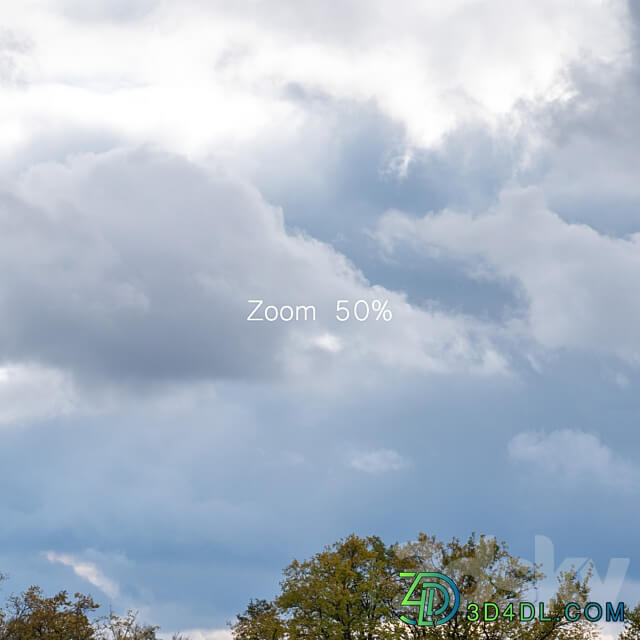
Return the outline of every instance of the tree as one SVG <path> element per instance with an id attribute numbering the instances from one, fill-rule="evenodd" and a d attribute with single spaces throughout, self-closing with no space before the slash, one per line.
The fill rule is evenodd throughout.
<path id="1" fill-rule="evenodd" d="M 535 600 L 534 590 L 538 581 L 544 577 L 537 567 L 531 567 L 510 554 L 506 545 L 486 536 L 471 536 L 464 544 L 455 538 L 446 544 L 421 532 L 415 542 L 388 547 L 376 536 L 363 538 L 353 535 L 337 542 L 303 562 L 295 560 L 285 568 L 280 592 L 273 602 L 253 601 L 231 627 L 235 640 L 415 640 L 425 638 L 444 640 L 586 640 L 596 636 L 596 626 L 584 620 L 570 622 L 563 616 L 566 603 L 575 602 L 582 608 L 588 599 L 588 576 L 582 580 L 573 572 L 561 574 L 556 594 L 545 605 L 544 612 L 549 620 L 519 621 L 519 602 Z M 400 578 L 400 572 L 417 574 L 421 572 L 439 572 L 451 578 L 460 592 L 460 611 L 448 623 L 438 626 L 407 625 L 399 616 L 415 619 L 416 608 L 401 605 L 414 578 Z M 473 603 L 494 602 L 500 614 L 492 621 L 471 620 L 466 607 Z M 435 610 L 445 600 L 434 600 Z M 640 640 L 636 635 L 622 640 Z"/>
<path id="2" fill-rule="evenodd" d="M 478 616 L 455 615 L 448 624 L 441 626 L 409 626 L 412 638 L 473 639 L 509 640 L 517 631 L 517 637 L 523 640 L 541 640 L 557 638 L 580 638 L 586 640 L 592 637 L 593 625 L 585 621 L 569 622 L 564 616 L 564 604 L 575 601 L 582 606 L 588 601 L 588 578 L 582 581 L 572 572 L 561 575 L 557 593 L 545 606 L 544 613 L 550 620 L 538 620 L 539 609 L 535 611 L 537 617 L 529 622 L 519 620 L 519 603 L 531 600 L 538 580 L 544 577 L 539 568 L 529 566 L 510 554 L 506 544 L 491 537 L 471 535 L 464 544 L 454 537 L 448 544 L 420 532 L 417 541 L 395 546 L 396 554 L 404 560 L 405 571 L 441 572 L 452 579 L 460 593 L 460 612 L 465 613 L 471 602 L 479 605 Z M 481 609 L 486 602 L 495 603 L 496 608 L 491 607 L 491 613 L 499 612 L 494 621 L 484 621 Z M 407 612 L 411 618 L 416 613 Z"/>
<path id="3" fill-rule="evenodd" d="M 282 591 L 276 602 L 287 617 L 287 629 L 290 640 L 301 638 L 341 638 L 345 640 L 373 640 L 400 637 L 401 624 L 395 613 L 394 603 L 399 594 L 397 555 L 385 545 L 379 537 L 373 536 L 362 538 L 352 535 L 319 552 L 310 560 L 301 563 L 294 560 L 284 571 L 284 579 L 281 584 Z"/>
<path id="4" fill-rule="evenodd" d="M 277 640 L 284 638 L 291 640 L 307 639 L 376 640 L 384 638 L 400 638 L 401 624 L 394 612 L 394 601 L 399 594 L 399 585 L 395 576 L 399 567 L 395 553 L 376 536 L 364 538 L 352 535 L 326 548 L 308 560 L 301 562 L 295 560 L 284 569 L 284 578 L 281 583 L 281 592 L 273 604 L 263 600 L 252 602 L 245 613 L 238 616 L 232 627 L 233 636 L 238 640 Z"/>
<path id="5" fill-rule="evenodd" d="M 72 602 L 64 590 L 51 597 L 45 597 L 39 587 L 33 586 L 19 596 L 10 596 L 9 601 L 9 612 L 3 612 L 0 622 L 0 640 L 94 640 L 94 631 L 87 614 L 99 606 L 90 597 L 76 593 Z"/>
<path id="6" fill-rule="evenodd" d="M 237 616 L 237 620 L 235 624 L 232 628 L 234 637 L 240 640 L 280 640 L 285 637 L 285 626 L 283 621 L 280 617 L 277 607 L 273 604 L 265 600 L 251 600 L 245 612 Z"/>
<path id="7" fill-rule="evenodd" d="M 144 625 L 137 623 L 138 612 L 129 610 L 126 616 L 122 617 L 116 615 L 112 612 L 106 617 L 99 620 L 96 624 L 96 640 L 157 640 L 156 632 L 159 628 L 158 626 Z"/>
<path id="8" fill-rule="evenodd" d="M 624 628 L 619 636 L 619 640 L 640 640 L 640 602 L 633 610 L 625 609 L 625 615 Z"/>
<path id="9" fill-rule="evenodd" d="M 76 592 L 74 601 L 69 598 L 66 591 L 62 591 L 51 597 L 45 597 L 39 587 L 33 586 L 20 595 L 9 597 L 7 609 L 0 609 L 0 640 L 157 640 L 156 632 L 160 627 L 138 623 L 137 612 L 129 611 L 126 616 L 120 617 L 112 613 L 92 622 L 87 615 L 100 606 L 90 597 Z M 189 640 L 184 636 L 174 634 L 173 640 Z M 5 578 L 0 573 L 0 580 Z"/>

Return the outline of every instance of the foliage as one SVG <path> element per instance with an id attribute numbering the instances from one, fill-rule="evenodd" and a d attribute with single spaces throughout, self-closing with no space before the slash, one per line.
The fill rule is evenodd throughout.
<path id="1" fill-rule="evenodd" d="M 619 637 L 619 640 L 640 640 L 640 603 L 633 610 L 625 609 L 625 619 L 624 628 Z"/>
<path id="2" fill-rule="evenodd" d="M 342 638 L 349 640 L 388 638 L 400 637 L 401 624 L 395 612 L 395 602 L 400 594 L 396 576 L 400 567 L 396 554 L 376 536 L 363 538 L 352 535 L 319 552 L 310 560 L 299 562 L 295 560 L 284 570 L 284 579 L 281 584 L 281 593 L 275 602 L 285 615 L 288 637 L 292 640 L 302 638 Z"/>
<path id="3" fill-rule="evenodd" d="M 280 640 L 285 637 L 285 626 L 279 615 L 277 607 L 273 604 L 265 600 L 251 600 L 245 612 L 237 616 L 237 621 L 234 627 L 234 637 L 244 640 Z"/>
<path id="4" fill-rule="evenodd" d="M 137 622 L 137 612 L 129 610 L 126 616 L 120 617 L 112 613 L 108 616 L 99 620 L 95 625 L 96 631 L 95 636 L 96 640 L 157 640 L 156 632 L 159 628 L 158 626 L 142 625 Z"/>
<path id="5" fill-rule="evenodd" d="M 64 590 L 50 597 L 44 596 L 42 590 L 36 586 L 32 586 L 23 593 L 9 597 L 6 608 L 0 610 L 0 640 L 157 640 L 156 632 L 158 627 L 137 623 L 137 612 L 130 611 L 123 618 L 114 614 L 92 621 L 89 616 L 100 606 L 90 597 L 77 592 L 71 600 Z M 189 640 L 177 637 L 173 640 Z"/>
<path id="6" fill-rule="evenodd" d="M 534 600 L 537 582 L 544 577 L 538 566 L 531 567 L 509 553 L 507 545 L 491 537 L 472 535 L 464 544 L 454 537 L 448 544 L 440 541 L 421 532 L 416 541 L 396 547 L 396 552 L 410 570 L 440 572 L 450 577 L 457 585 L 461 597 L 460 611 L 465 612 L 469 603 L 475 603 L 482 607 L 485 602 L 495 603 L 500 613 L 495 621 L 473 620 L 463 615 L 457 615 L 446 625 L 439 627 L 408 627 L 411 638 L 465 639 L 488 638 L 495 640 L 509 640 L 517 632 L 517 637 L 523 640 L 539 640 L 558 638 L 573 638 L 587 640 L 592 637 L 594 626 L 585 621 L 572 623 L 564 619 L 564 603 L 573 602 L 585 605 L 588 594 L 588 578 L 583 582 L 573 573 L 561 574 L 558 590 L 550 602 L 545 603 L 545 614 L 549 621 L 533 620 L 529 622 L 518 620 L 520 602 Z M 506 611 L 515 615 L 501 615 Z"/>
<path id="7" fill-rule="evenodd" d="M 3 613 L 0 625 L 0 640 L 94 640 L 94 630 L 87 614 L 99 606 L 90 597 L 77 593 L 72 601 L 64 590 L 50 597 L 45 597 L 39 587 L 32 586 L 20 596 L 10 596 L 8 611 Z"/>
<path id="8" fill-rule="evenodd" d="M 399 579 L 400 572 L 440 572 L 452 578 L 461 593 L 460 613 L 464 614 L 468 603 L 495 602 L 501 613 L 510 605 L 535 599 L 536 584 L 544 577 L 538 567 L 529 566 L 510 554 L 505 543 L 486 536 L 472 536 L 464 543 L 455 538 L 447 544 L 421 532 L 416 541 L 401 545 L 386 546 L 378 536 L 363 538 L 353 535 L 337 542 L 305 561 L 295 560 L 284 569 L 280 592 L 273 602 L 252 600 L 244 613 L 230 626 L 235 640 L 415 640 L 425 638 L 444 640 L 587 640 L 598 636 L 596 626 L 583 620 L 571 623 L 564 618 L 564 604 L 574 601 L 582 606 L 588 601 L 588 576 L 581 580 L 573 571 L 561 574 L 556 594 L 545 605 L 546 620 L 521 621 L 500 615 L 492 622 L 471 621 L 459 614 L 446 624 L 432 627 L 405 624 L 399 619 L 402 614 L 415 619 L 415 611 L 402 606 L 402 600 L 412 582 L 409 578 Z M 640 640 L 632 634 L 622 640 Z"/>

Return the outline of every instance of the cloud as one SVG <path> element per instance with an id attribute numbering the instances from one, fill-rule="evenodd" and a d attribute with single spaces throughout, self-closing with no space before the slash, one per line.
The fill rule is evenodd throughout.
<path id="1" fill-rule="evenodd" d="M 0 307 L 4 320 L 0 329 L 0 359 L 22 362 L 31 360 L 67 373 L 89 385 L 101 380 L 114 386 L 219 379 L 257 378 L 316 373 L 315 364 L 332 367 L 327 355 L 340 353 L 340 363 L 356 367 L 372 361 L 385 366 L 436 372 L 464 371 L 488 374 L 503 372 L 507 365 L 494 342 L 490 326 L 468 316 L 412 307 L 402 294 L 369 284 L 357 268 L 331 246 L 285 230 L 282 211 L 266 203 L 257 191 L 245 183 L 197 167 L 176 156 L 144 150 L 121 150 L 100 154 L 80 154 L 66 162 L 35 165 L 23 174 L 13 194 L 0 198 L 0 265 L 5 273 L 20 274 L 3 280 Z M 393 322 L 336 322 L 336 300 L 388 299 L 394 313 Z M 266 305 L 315 305 L 317 318 L 288 322 L 247 322 L 252 299 L 262 299 Z"/>
<path id="2" fill-rule="evenodd" d="M 622 458 L 601 442 L 598 436 L 580 431 L 566 429 L 544 433 L 521 433 L 512 438 L 508 445 L 509 456 L 514 462 L 527 465 L 537 474 L 552 475 L 551 480 L 560 479 L 564 481 L 575 482 L 588 481 L 594 479 L 599 483 L 610 488 L 636 489 L 640 478 L 640 470 Z"/>
<path id="3" fill-rule="evenodd" d="M 605 356 L 615 356 L 636 366 L 640 363 L 640 234 L 633 234 L 625 238 L 607 236 L 586 225 L 568 223 L 547 207 L 539 190 L 530 188 L 503 191 L 496 206 L 479 216 L 447 210 L 417 218 L 395 211 L 389 212 L 381 219 L 377 232 L 380 243 L 392 252 L 397 244 L 412 246 L 428 255 L 458 260 L 465 264 L 470 277 L 481 281 L 485 279 L 510 283 L 520 291 L 527 308 L 524 322 L 512 314 L 509 325 L 516 336 L 531 338 L 546 349 L 568 349 Z"/>
<path id="4" fill-rule="evenodd" d="M 190 627 L 201 638 L 229 638 L 221 628 L 249 597 L 271 597 L 279 568 L 293 557 L 305 557 L 347 530 L 375 531 L 389 540 L 415 533 L 428 509 L 451 533 L 510 526 L 515 516 L 521 531 L 552 531 L 563 546 L 588 545 L 603 556 L 633 548 L 637 517 L 628 509 L 626 527 L 611 527 L 638 484 L 629 460 L 635 453 L 633 367 L 637 365 L 637 70 L 629 67 L 626 52 L 632 35 L 624 2 L 281 2 L 275 12 L 269 3 L 40 0 L 31 3 L 4 3 L 0 36 L 0 421 L 41 420 L 28 429 L 3 429 L 0 451 L 8 485 L 2 505 L 4 568 L 25 576 L 31 552 L 45 548 L 126 549 L 130 564 L 55 552 L 51 573 L 83 566 L 86 576 L 146 605 L 165 629 Z M 454 450 L 469 473 L 451 480 L 453 489 L 467 490 L 468 477 L 483 477 L 483 504 L 454 510 L 448 496 L 404 497 L 402 471 L 410 462 L 397 448 Z M 594 520 L 588 494 L 553 508 L 548 493 L 535 492 L 524 505 L 513 471 L 491 463 L 534 406 L 538 424 L 582 424 L 572 436 L 521 434 L 512 440 L 512 462 L 525 472 L 521 481 L 597 482 L 612 490 Z M 247 323 L 248 298 L 263 297 L 266 304 L 316 303 L 318 321 L 305 324 Z M 395 314 L 391 323 L 334 322 L 336 299 L 386 298 Z M 600 437 L 602 409 L 586 412 L 583 403 L 566 401 L 578 387 L 590 408 L 616 403 L 619 419 Z M 539 364 L 535 378 L 495 376 L 516 368 L 521 354 Z M 385 210 L 378 238 L 395 252 L 381 256 L 366 231 Z M 106 396 L 113 413 L 71 414 Z M 540 189 L 505 191 L 495 208 L 491 205 L 505 184 L 537 185 Z M 598 355 L 597 381 L 580 354 Z M 335 449 L 346 443 L 360 443 L 338 460 Z M 389 519 L 384 505 L 398 504 L 397 518 Z M 444 473 L 448 462 L 441 455 L 432 465 Z M 566 519 L 586 534 L 577 542 Z M 626 460 L 613 450 L 624 439 Z"/>
<path id="5" fill-rule="evenodd" d="M 98 0 L 90 5 L 79 0 L 57 0 L 57 9 L 68 19 L 72 20 L 94 22 L 100 24 L 112 22 L 121 24 L 145 18 L 160 4 L 160 0 Z"/>
<path id="6" fill-rule="evenodd" d="M 232 634 L 230 630 L 226 629 L 204 629 L 201 628 L 197 629 L 190 629 L 185 631 L 173 632 L 182 635 L 190 640 L 232 640 Z M 172 633 L 159 633 L 157 637 L 162 638 L 167 640 L 171 640 L 174 634 Z"/>
<path id="7" fill-rule="evenodd" d="M 45 554 L 50 563 L 59 563 L 72 568 L 75 574 L 85 579 L 90 583 L 104 592 L 109 597 L 114 599 L 119 597 L 120 589 L 118 583 L 106 577 L 96 565 L 90 562 L 83 561 L 75 556 L 68 554 L 63 554 L 50 551 Z"/>
<path id="8" fill-rule="evenodd" d="M 544 192 L 552 208 L 567 221 L 587 223 L 601 232 L 618 235 L 636 231 L 640 223 L 640 187 L 637 180 L 637 149 L 640 143 L 640 127 L 636 115 L 640 92 L 640 41 L 638 37 L 640 20 L 637 2 L 631 1 L 626 4 L 629 44 L 612 60 L 607 62 L 590 55 L 569 64 L 563 73 L 567 84 L 566 98 L 523 105 L 518 110 L 527 142 L 527 151 L 520 164 L 519 178 L 521 183 L 538 185 Z"/>
<path id="9" fill-rule="evenodd" d="M 382 473 L 401 470 L 407 466 L 407 462 L 397 451 L 390 449 L 381 449 L 377 450 L 354 452 L 350 453 L 348 465 L 356 470 L 368 473 Z"/>
<path id="10" fill-rule="evenodd" d="M 329 333 L 325 333 L 321 335 L 316 337 L 313 342 L 317 347 L 323 350 L 327 351 L 331 353 L 339 353 L 342 349 L 342 345 L 340 341 L 336 336 Z"/>
<path id="11" fill-rule="evenodd" d="M 305 109 L 283 96 L 283 88 L 296 84 L 339 100 L 377 103 L 386 117 L 405 125 L 411 145 L 433 145 L 462 123 L 479 118 L 491 125 L 524 98 L 551 97 L 563 92 L 557 75 L 571 61 L 584 57 L 586 51 L 595 59 L 609 61 L 630 42 L 624 3 L 584 2 L 577 11 L 571 2 L 545 0 L 533 5 L 527 1 L 470 3 L 466 0 L 428 4 L 415 0 L 400 7 L 386 1 L 366 2 L 358 0 L 320 7 L 308 2 L 286 2 L 275 12 L 265 3 L 190 0 L 179 5 L 142 0 L 92 3 L 91 9 L 76 0 L 62 0 L 51 3 L 40 2 L 4 9 L 4 22 L 14 30 L 26 29 L 37 46 L 36 64 L 26 76 L 29 92 L 7 92 L 0 104 L 0 119 L 20 134 L 7 141 L 4 152 L 10 156 L 23 142 L 51 129 L 53 125 L 88 125 L 123 134 L 130 143 L 157 143 L 169 150 L 203 158 L 214 148 L 231 148 L 268 130 L 289 131 L 305 120 Z M 479 33 L 491 33 L 489 48 Z M 162 104 L 162 109 L 150 109 L 149 104 Z"/>
<path id="12" fill-rule="evenodd" d="M 11 30 L 0 28 L 0 89 L 3 85 L 8 86 L 20 86 L 24 83 L 27 65 L 27 56 L 32 48 L 32 43 L 26 38 Z"/>
<path id="13" fill-rule="evenodd" d="M 189 630 L 177 632 L 183 635 L 190 640 L 232 640 L 232 634 L 230 630 L 226 629 L 189 629 Z M 169 640 L 172 638 L 173 634 L 168 634 L 160 633 L 159 637 Z"/>
<path id="14" fill-rule="evenodd" d="M 73 382 L 68 375 L 61 371 L 36 365 L 24 364 L 10 365 L 0 366 L 0 423 L 8 424 L 18 421 L 47 418 L 52 416 L 69 414 L 77 410 L 80 402 L 74 388 Z"/>

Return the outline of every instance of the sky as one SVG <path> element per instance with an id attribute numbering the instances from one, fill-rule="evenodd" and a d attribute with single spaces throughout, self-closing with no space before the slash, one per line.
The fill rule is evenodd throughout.
<path id="1" fill-rule="evenodd" d="M 3 596 L 37 582 L 46 590 L 87 591 L 118 612 L 133 608 L 166 632 L 189 631 L 195 640 L 226 640 L 226 625 L 253 598 L 273 598 L 284 566 L 352 532 L 404 543 L 423 531 L 445 539 L 477 532 L 498 536 L 527 561 L 542 560 L 550 577 L 571 558 L 596 563 L 595 591 L 602 599 L 640 601 L 640 431 L 640 119 L 640 3 L 635 0 L 328 1 L 294 0 L 27 0 L 0 6 L 0 462 L 3 480 L 0 504 L 0 570 L 9 576 Z M 315 318 L 251 322 L 252 299 L 279 308 L 313 305 Z M 360 322 L 352 316 L 357 299 L 391 313 Z M 345 323 L 335 319 L 340 299 L 351 315 Z"/>

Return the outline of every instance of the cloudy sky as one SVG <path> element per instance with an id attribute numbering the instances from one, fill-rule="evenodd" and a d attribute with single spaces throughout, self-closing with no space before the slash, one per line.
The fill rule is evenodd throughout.
<path id="1" fill-rule="evenodd" d="M 639 600 L 640 386 L 640 4 L 635 0 L 314 1 L 309 0 L 27 0 L 0 6 L 0 461 L 3 479 L 0 506 L 0 569 L 10 576 L 4 595 L 35 582 L 46 588 L 88 591 L 117 610 L 133 607 L 166 630 L 201 630 L 196 639 L 225 639 L 225 624 L 253 598 L 274 596 L 283 566 L 352 531 L 405 542 L 422 530 L 445 538 L 477 531 L 500 536 L 524 559 L 553 548 L 552 572 L 567 558 L 591 558 L 610 599 Z M 247 322 L 251 298 L 273 305 L 315 305 L 316 320 Z M 392 320 L 336 321 L 337 300 L 387 300 Z"/>

